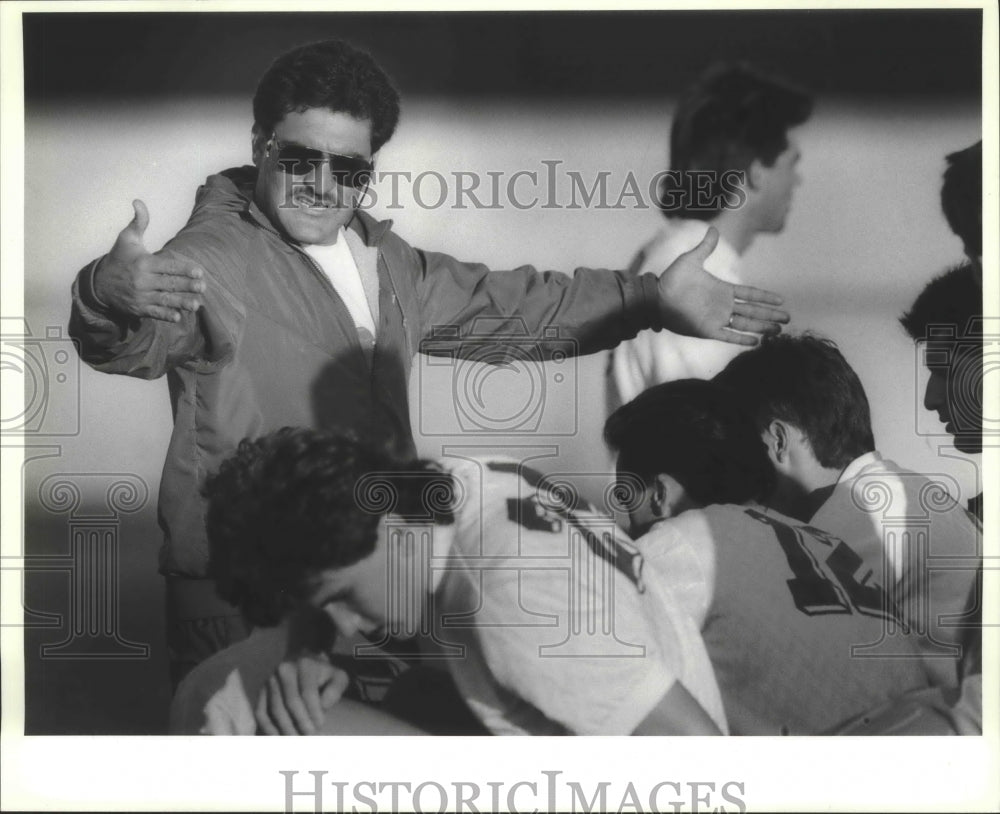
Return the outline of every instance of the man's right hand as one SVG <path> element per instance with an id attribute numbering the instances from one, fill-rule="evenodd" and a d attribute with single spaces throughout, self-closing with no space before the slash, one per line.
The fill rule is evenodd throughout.
<path id="1" fill-rule="evenodd" d="M 133 317 L 148 317 L 169 322 L 179 322 L 183 311 L 196 312 L 202 305 L 201 295 L 205 290 L 204 271 L 192 263 L 150 254 L 143 242 L 143 236 L 149 221 L 148 210 L 142 200 L 133 200 L 134 218 L 119 234 L 111 252 L 100 261 L 93 278 L 94 294 L 101 303 L 116 314 Z"/>

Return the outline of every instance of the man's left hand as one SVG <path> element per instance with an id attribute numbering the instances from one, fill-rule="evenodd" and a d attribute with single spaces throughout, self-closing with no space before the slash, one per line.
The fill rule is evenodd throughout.
<path id="1" fill-rule="evenodd" d="M 677 258 L 660 276 L 658 284 L 662 326 L 675 333 L 743 345 L 756 345 L 760 336 L 779 333 L 783 324 L 789 321 L 789 314 L 778 307 L 784 301 L 777 294 L 750 286 L 733 285 L 717 278 L 704 269 L 703 265 L 717 245 L 719 232 L 711 226 L 699 245 Z"/>

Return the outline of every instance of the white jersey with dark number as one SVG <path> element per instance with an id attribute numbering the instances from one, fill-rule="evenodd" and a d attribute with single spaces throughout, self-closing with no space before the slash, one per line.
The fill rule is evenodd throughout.
<path id="1" fill-rule="evenodd" d="M 724 733 L 728 731 L 717 686 L 698 630 L 622 531 L 580 499 L 518 463 L 449 458 L 442 461 L 456 479 L 459 491 L 455 526 L 436 528 L 430 567 L 436 586 L 434 597 L 434 650 L 445 657 L 463 699 L 489 730 L 496 734 L 631 734 L 678 680 L 701 705 Z"/>
<path id="2" fill-rule="evenodd" d="M 860 571 L 885 586 L 893 603 L 914 635 L 935 685 L 953 686 L 958 683 L 960 660 L 967 655 L 961 649 L 968 641 L 970 620 L 966 608 L 981 601 L 975 594 L 977 568 L 982 563 L 979 524 L 949 493 L 958 484 L 950 484 L 946 475 L 927 476 L 904 469 L 873 451 L 854 460 L 843 472 L 831 494 L 809 522 L 849 541 L 862 560 Z"/>
<path id="3" fill-rule="evenodd" d="M 911 635 L 904 630 L 882 587 L 859 574 L 861 559 L 843 540 L 763 508 L 720 505 L 686 512 L 657 524 L 636 544 L 699 624 L 715 671 L 732 733 L 754 735 L 817 734 L 906 691 L 928 685 L 926 670 Z"/>

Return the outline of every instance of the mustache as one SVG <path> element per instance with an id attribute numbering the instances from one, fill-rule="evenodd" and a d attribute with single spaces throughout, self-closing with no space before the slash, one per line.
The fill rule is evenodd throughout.
<path id="1" fill-rule="evenodd" d="M 314 194 L 301 190 L 293 193 L 290 197 L 291 202 L 297 204 L 304 204 L 310 206 L 322 206 L 327 208 L 331 208 L 339 206 L 343 204 L 339 196 L 325 196 Z"/>

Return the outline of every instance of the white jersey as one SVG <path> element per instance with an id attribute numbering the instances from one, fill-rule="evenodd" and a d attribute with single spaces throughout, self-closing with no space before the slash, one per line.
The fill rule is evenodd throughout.
<path id="1" fill-rule="evenodd" d="M 438 560 L 438 536 L 430 568 L 436 583 L 434 633 L 464 701 L 493 734 L 631 734 L 678 680 L 725 733 L 727 729 L 717 685 L 697 628 L 622 531 L 569 492 L 517 463 L 446 459 L 445 463 L 460 485 L 461 500 L 453 529 L 446 528 L 447 558 Z"/>
<path id="2" fill-rule="evenodd" d="M 450 671 L 464 701 L 493 734 L 631 734 L 678 680 L 725 734 L 728 730 L 716 681 L 696 625 L 619 528 L 579 500 L 562 501 L 540 476 L 513 463 L 446 459 L 460 495 L 454 526 L 419 526 L 409 519 L 388 530 L 410 550 L 401 561 L 410 571 L 396 572 L 391 558 L 386 577 L 402 594 L 416 562 L 432 579 L 426 626 L 418 637 L 425 656 Z M 255 728 L 251 706 L 286 651 L 283 629 L 256 629 L 248 639 L 208 658 L 183 681 L 172 706 L 171 731 L 180 734 L 252 734 Z M 372 668 L 381 663 L 371 653 L 359 661 Z M 428 584 L 418 576 L 411 584 L 425 590 Z"/>
<path id="3" fill-rule="evenodd" d="M 635 337 L 620 344 L 612 353 L 608 384 L 610 406 L 618 406 L 632 400 L 645 389 L 664 382 L 690 378 L 709 379 L 722 370 L 730 360 L 743 350 L 741 346 L 716 340 L 682 336 L 665 329 L 660 331 L 644 330 Z M 699 244 L 710 225 L 708 221 L 673 219 L 642 250 L 634 263 L 639 273 L 653 273 L 659 275 L 678 257 Z M 734 284 L 742 284 L 739 272 L 739 255 L 721 236 L 717 247 L 704 263 L 704 268 L 721 279 Z"/>
<path id="4" fill-rule="evenodd" d="M 874 452 L 858 457 L 844 471 L 830 496 L 809 522 L 849 541 L 862 560 L 860 571 L 886 587 L 891 600 L 915 636 L 936 684 L 955 685 L 958 679 L 959 646 L 967 634 L 961 618 L 970 601 L 981 556 L 978 526 L 964 508 L 951 497 L 945 476 L 929 477 L 903 469 Z"/>

